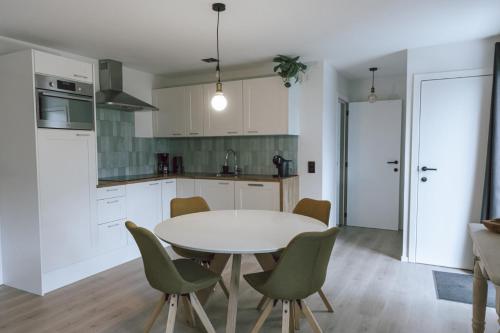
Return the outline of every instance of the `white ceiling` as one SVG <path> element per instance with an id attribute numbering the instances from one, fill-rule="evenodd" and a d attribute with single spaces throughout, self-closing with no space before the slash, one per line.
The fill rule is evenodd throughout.
<path id="1" fill-rule="evenodd" d="M 307 60 L 328 59 L 348 77 L 363 77 L 371 65 L 384 65 L 391 75 L 404 71 L 401 50 L 419 47 L 492 36 L 500 33 L 500 0 L 494 0 L 311 0 L 307 1 L 289 0 L 227 0 L 227 11 L 221 14 L 221 48 L 223 65 L 235 65 L 269 60 L 275 54 L 301 55 Z M 216 14 L 211 9 L 211 0 L 88 0 L 81 2 L 62 0 L 2 0 L 0 6 L 0 35 L 22 40 L 94 58 L 114 58 L 131 67 L 155 73 L 172 73 L 206 69 L 214 66 L 200 62 L 201 58 L 215 56 L 215 34 Z M 0 53 L 10 47 L 0 45 Z"/>

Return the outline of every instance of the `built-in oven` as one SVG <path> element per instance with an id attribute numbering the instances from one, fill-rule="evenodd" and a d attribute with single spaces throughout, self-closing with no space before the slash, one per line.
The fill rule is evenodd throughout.
<path id="1" fill-rule="evenodd" d="M 73 129 L 84 130 L 94 130 L 94 90 L 92 84 L 73 81 L 45 75 L 35 74 L 35 82 L 37 105 L 37 126 L 41 128 Z"/>

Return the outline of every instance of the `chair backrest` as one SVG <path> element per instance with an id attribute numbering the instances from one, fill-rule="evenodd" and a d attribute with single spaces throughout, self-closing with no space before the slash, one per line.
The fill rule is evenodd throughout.
<path id="1" fill-rule="evenodd" d="M 316 200 L 308 198 L 304 198 L 299 201 L 295 207 L 293 211 L 294 214 L 298 214 L 314 218 L 321 221 L 327 225 L 329 224 L 329 219 L 330 215 L 331 205 L 330 201 L 324 200 Z"/>
<path id="2" fill-rule="evenodd" d="M 177 270 L 172 261 L 159 241 L 149 230 L 138 226 L 132 222 L 128 221 L 125 223 L 127 228 L 134 238 L 140 250 L 144 266 L 145 273 L 148 281 L 152 287 L 166 293 L 177 293 L 185 282 Z"/>
<path id="3" fill-rule="evenodd" d="M 297 235 L 288 245 L 280 257 L 276 267 L 266 282 L 266 289 L 273 291 L 273 298 L 280 299 L 303 299 L 319 291 L 324 283 L 326 277 L 327 269 L 332 250 L 339 230 L 338 228 L 332 228 L 322 232 L 308 232 Z"/>
<path id="4" fill-rule="evenodd" d="M 170 205 L 170 209 L 171 207 L 170 213 L 172 218 L 178 216 L 194 213 L 209 211 L 211 211 L 207 203 L 203 198 L 198 196 L 199 197 L 181 198 L 176 198 L 171 200 Z"/>

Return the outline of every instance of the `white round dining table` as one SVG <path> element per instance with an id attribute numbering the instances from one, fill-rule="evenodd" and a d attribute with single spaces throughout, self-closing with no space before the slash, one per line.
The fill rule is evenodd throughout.
<path id="1" fill-rule="evenodd" d="M 286 247 L 289 242 L 297 235 L 304 232 L 323 231 L 327 229 L 326 225 L 318 220 L 301 215 L 282 212 L 262 210 L 221 210 L 219 211 L 210 211 L 184 215 L 166 220 L 156 226 L 154 230 L 157 237 L 170 244 L 186 249 L 212 253 L 216 254 L 210 269 L 217 273 L 221 274 L 230 256 L 232 255 L 231 279 L 230 283 L 226 333 L 236 333 L 236 319 L 242 254 L 254 254 L 264 270 L 271 269 L 276 265 L 270 254 Z M 200 301 L 206 301 L 208 292 L 205 297 L 201 296 Z"/>

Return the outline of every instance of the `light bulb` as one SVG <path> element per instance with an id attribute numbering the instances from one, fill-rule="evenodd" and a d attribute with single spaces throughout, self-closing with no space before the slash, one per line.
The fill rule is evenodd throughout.
<path id="1" fill-rule="evenodd" d="M 217 91 L 211 100 L 211 104 L 212 108 L 216 111 L 223 111 L 227 106 L 227 100 L 222 91 Z"/>
<path id="2" fill-rule="evenodd" d="M 377 95 L 375 93 L 371 93 L 368 97 L 369 104 L 370 103 L 375 103 L 377 100 Z"/>

